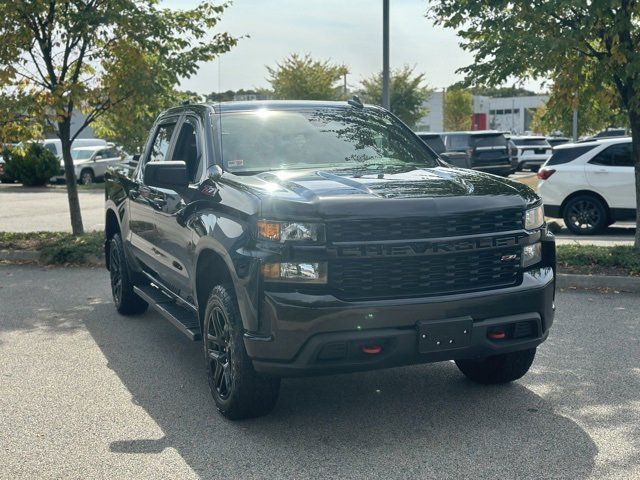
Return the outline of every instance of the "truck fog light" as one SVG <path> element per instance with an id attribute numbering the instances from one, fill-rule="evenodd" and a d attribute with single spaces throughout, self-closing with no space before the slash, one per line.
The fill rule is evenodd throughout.
<path id="1" fill-rule="evenodd" d="M 265 263 L 262 267 L 262 274 L 266 281 L 287 282 L 323 284 L 327 282 L 327 266 L 325 262 L 301 262 L 299 263 Z"/>
<path id="2" fill-rule="evenodd" d="M 536 264 L 542 260 L 542 254 L 541 243 L 540 242 L 533 244 L 524 246 L 523 251 L 522 259 L 523 267 L 527 267 Z"/>

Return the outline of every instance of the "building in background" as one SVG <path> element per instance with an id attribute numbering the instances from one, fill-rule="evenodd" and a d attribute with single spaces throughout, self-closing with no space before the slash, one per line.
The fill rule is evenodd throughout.
<path id="1" fill-rule="evenodd" d="M 492 97 L 473 95 L 472 130 L 484 130 L 489 129 L 494 130 L 507 131 L 517 134 L 522 134 L 530 130 L 530 126 L 535 110 L 539 107 L 544 105 L 548 100 L 548 96 L 544 95 L 509 97 Z M 425 131 L 440 132 L 444 130 L 444 92 L 433 92 L 431 97 L 422 104 L 429 112 L 417 122 L 416 131 Z"/>
<path id="2" fill-rule="evenodd" d="M 421 131 L 442 132 L 444 129 L 444 91 L 433 91 L 428 99 L 422 103 L 427 112 L 416 124 L 416 131 Z"/>

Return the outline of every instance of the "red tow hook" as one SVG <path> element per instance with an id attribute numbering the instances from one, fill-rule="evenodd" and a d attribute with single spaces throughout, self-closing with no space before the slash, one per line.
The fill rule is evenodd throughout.
<path id="1" fill-rule="evenodd" d="M 506 338 L 506 334 L 504 330 L 494 330 L 487 333 L 488 338 L 492 339 L 493 340 L 499 340 L 504 339 Z"/>
<path id="2" fill-rule="evenodd" d="M 362 352 L 366 354 L 373 355 L 379 354 L 382 350 L 382 346 L 378 345 L 366 345 L 361 347 L 362 351 Z"/>

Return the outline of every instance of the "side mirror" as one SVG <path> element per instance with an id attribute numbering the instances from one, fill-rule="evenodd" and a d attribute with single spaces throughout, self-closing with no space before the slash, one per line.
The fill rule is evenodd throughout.
<path id="1" fill-rule="evenodd" d="M 168 161 L 166 162 L 151 162 L 146 164 L 143 177 L 144 184 L 148 186 L 168 189 L 176 191 L 185 190 L 188 186 L 189 182 L 186 165 L 184 161 Z"/>
<path id="2" fill-rule="evenodd" d="M 94 157 L 94 161 L 100 160 L 104 158 L 103 157 L 102 155 L 98 155 Z"/>

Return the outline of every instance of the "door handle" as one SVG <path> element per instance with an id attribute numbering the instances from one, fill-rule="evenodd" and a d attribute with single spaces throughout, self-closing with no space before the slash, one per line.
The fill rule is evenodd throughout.
<path id="1" fill-rule="evenodd" d="M 609 173 L 608 172 L 608 170 L 604 169 L 597 169 L 599 170 L 594 170 L 594 173 L 599 174 Z"/>

